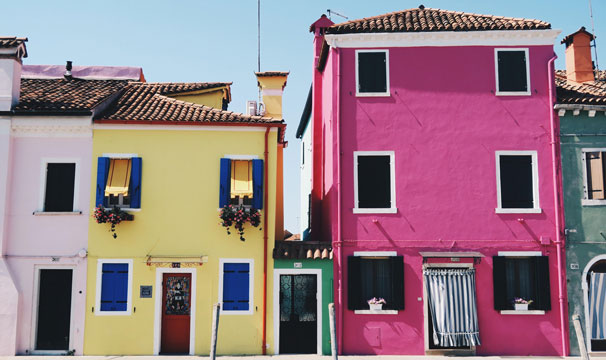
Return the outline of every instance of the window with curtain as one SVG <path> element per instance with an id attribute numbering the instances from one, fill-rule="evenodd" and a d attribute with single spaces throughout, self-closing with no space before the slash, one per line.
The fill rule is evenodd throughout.
<path id="1" fill-rule="evenodd" d="M 606 153 L 606 151 L 593 151 L 589 152 L 584 152 L 584 158 L 586 170 L 585 185 L 585 199 L 594 200 L 606 200 L 604 169 L 604 160 Z"/>
<path id="2" fill-rule="evenodd" d="M 515 257 L 493 256 L 493 263 L 494 301 L 495 310 L 514 310 L 514 298 L 522 298 L 526 300 L 533 300 L 529 307 L 530 310 L 551 310 L 550 295 L 549 272 L 548 256 Z"/>
<path id="3" fill-rule="evenodd" d="M 220 161 L 220 178 L 219 207 L 222 208 L 227 205 L 236 205 L 254 208 L 259 210 L 263 208 L 263 197 L 264 167 L 263 160 L 259 159 L 247 160 L 240 160 L 228 158 L 222 158 Z"/>
<path id="4" fill-rule="evenodd" d="M 385 299 L 386 303 L 382 309 L 400 310 L 404 309 L 404 281 L 403 256 L 377 257 L 370 257 L 348 256 L 348 308 L 351 310 L 368 310 L 369 308 L 367 301 L 375 297 Z"/>
<path id="5" fill-rule="evenodd" d="M 99 157 L 97 171 L 96 201 L 95 206 L 130 208 L 140 208 L 141 200 L 141 188 L 142 160 L 140 157 L 124 158 L 119 158 Z"/>

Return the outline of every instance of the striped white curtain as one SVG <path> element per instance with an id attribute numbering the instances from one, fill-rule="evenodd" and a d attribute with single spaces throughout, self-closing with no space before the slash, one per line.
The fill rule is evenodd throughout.
<path id="1" fill-rule="evenodd" d="M 606 311 L 605 307 L 606 297 L 606 273 L 599 273 L 591 272 L 590 275 L 589 304 L 589 315 L 591 323 L 591 339 L 606 339 Z"/>
<path id="2" fill-rule="evenodd" d="M 432 312 L 433 336 L 434 345 L 445 347 L 455 347 L 476 346 L 480 345 L 479 330 L 477 314 L 475 279 L 475 269 L 429 269 L 423 271 L 428 294 L 428 301 Z"/>

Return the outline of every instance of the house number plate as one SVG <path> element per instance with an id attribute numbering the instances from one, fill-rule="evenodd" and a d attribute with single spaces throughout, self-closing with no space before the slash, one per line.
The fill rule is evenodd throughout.
<path id="1" fill-rule="evenodd" d="M 152 298 L 152 286 L 140 286 L 140 298 Z"/>
<path id="2" fill-rule="evenodd" d="M 173 262 L 175 263 L 172 263 L 172 268 L 180 268 L 181 266 L 181 264 L 177 262 Z"/>
<path id="3" fill-rule="evenodd" d="M 295 262 L 294 264 L 294 268 L 301 268 L 303 267 L 301 262 Z"/>

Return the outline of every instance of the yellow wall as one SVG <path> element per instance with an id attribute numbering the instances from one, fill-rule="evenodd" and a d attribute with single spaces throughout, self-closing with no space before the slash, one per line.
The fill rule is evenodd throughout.
<path id="1" fill-rule="evenodd" d="M 222 109 L 223 100 L 226 89 L 224 88 L 217 88 L 210 91 L 204 92 L 198 92 L 182 94 L 178 94 L 170 95 L 170 97 L 179 100 L 207 106 L 219 109 Z"/>
<path id="2" fill-rule="evenodd" d="M 195 354 L 208 354 L 210 346 L 211 314 L 212 305 L 218 300 L 219 258 L 254 258 L 254 311 L 252 315 L 221 315 L 217 354 L 261 354 L 262 326 L 263 231 L 248 225 L 245 229 L 246 242 L 241 242 L 235 232 L 228 236 L 224 228 L 219 225 L 219 179 L 220 159 L 226 155 L 255 155 L 263 160 L 265 128 L 258 128 L 259 131 L 134 130 L 94 130 L 93 153 L 94 164 L 103 153 L 119 153 L 138 154 L 142 159 L 142 189 L 141 210 L 135 213 L 135 220 L 117 225 L 117 240 L 111 236 L 108 224 L 96 224 L 92 218 L 89 226 L 88 287 L 84 355 L 153 354 L 156 280 L 156 268 L 145 265 L 145 255 L 166 256 L 208 256 L 208 263 L 197 268 L 195 330 Z M 96 291 L 97 259 L 109 259 L 122 258 L 133 259 L 133 314 L 129 316 L 98 316 L 93 313 Z M 263 216 L 268 212 L 268 273 L 272 274 L 273 264 L 271 253 L 274 241 L 276 190 L 277 133 L 273 130 L 269 135 L 269 178 L 269 204 L 264 204 Z M 273 353 L 273 315 L 272 296 L 267 296 L 267 341 L 270 346 L 267 353 Z M 139 285 L 153 285 L 154 298 L 139 298 Z M 267 289 L 273 289 L 273 276 L 267 276 Z M 92 176 L 92 190 L 96 186 L 96 164 Z M 96 200 L 92 191 L 91 204 Z"/>

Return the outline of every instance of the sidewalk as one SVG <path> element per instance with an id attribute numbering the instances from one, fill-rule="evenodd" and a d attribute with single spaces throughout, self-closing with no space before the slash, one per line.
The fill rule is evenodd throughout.
<path id="1" fill-rule="evenodd" d="M 459 358 L 462 360 L 488 360 L 511 359 L 529 359 L 554 360 L 571 359 L 580 360 L 580 357 L 541 357 L 507 356 L 404 356 L 368 355 L 366 356 L 339 356 L 339 359 L 348 360 L 385 360 L 408 359 L 437 360 L 453 360 L 453 358 Z M 257 355 L 251 356 L 218 356 L 217 360 L 331 360 L 332 356 L 306 355 L 269 355 L 265 356 Z M 75 359 L 84 360 L 162 360 L 167 359 L 188 360 L 201 360 L 208 359 L 208 356 L 79 356 Z M 7 359 L 16 360 L 58 360 L 71 359 L 67 356 L 17 356 L 13 357 L 0 357 L 1 360 Z"/>

